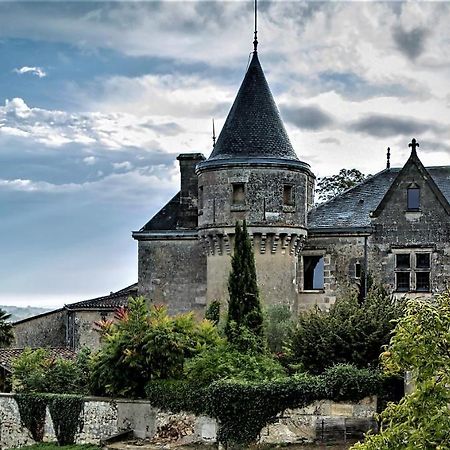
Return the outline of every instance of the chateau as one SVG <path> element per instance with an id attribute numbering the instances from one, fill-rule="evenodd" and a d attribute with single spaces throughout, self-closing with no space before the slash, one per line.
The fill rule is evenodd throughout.
<path id="1" fill-rule="evenodd" d="M 261 299 L 264 304 L 287 304 L 293 313 L 315 306 L 326 309 L 333 303 L 341 290 L 356 284 L 367 286 L 364 279 L 369 275 L 396 295 L 427 296 L 445 289 L 450 275 L 450 167 L 424 167 L 418 156 L 419 143 L 412 139 L 410 157 L 402 168 L 387 168 L 331 200 L 314 207 L 315 176 L 309 164 L 300 160 L 291 144 L 260 64 L 255 40 L 255 47 L 242 84 L 209 158 L 199 153 L 183 153 L 178 156 L 181 174 L 180 190 L 147 224 L 131 234 L 138 244 L 138 283 L 108 296 L 75 303 L 58 310 L 15 323 L 16 346 L 65 346 L 76 349 L 83 345 L 98 346 L 98 337 L 92 330 L 94 321 L 112 316 L 118 306 L 126 305 L 129 296 L 144 295 L 151 304 L 166 304 L 171 313 L 194 311 L 201 317 L 208 303 L 216 299 L 227 302 L 227 283 L 233 246 L 233 235 L 236 222 L 246 219 L 254 249 Z"/>

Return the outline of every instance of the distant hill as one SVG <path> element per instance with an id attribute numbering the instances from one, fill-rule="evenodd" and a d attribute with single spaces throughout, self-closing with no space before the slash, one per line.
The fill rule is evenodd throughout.
<path id="1" fill-rule="evenodd" d="M 8 305 L 0 305 L 0 309 L 6 312 L 12 316 L 7 321 L 13 322 L 28 318 L 33 316 L 47 312 L 52 309 L 47 309 L 38 307 L 34 307 L 30 306 L 26 307 L 20 307 Z"/>

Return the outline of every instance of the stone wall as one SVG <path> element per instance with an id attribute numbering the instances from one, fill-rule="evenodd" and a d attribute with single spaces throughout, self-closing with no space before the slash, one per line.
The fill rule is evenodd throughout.
<path id="1" fill-rule="evenodd" d="M 66 311 L 61 309 L 50 312 L 14 323 L 14 335 L 15 339 L 12 346 L 20 348 L 27 347 L 62 347 L 66 345 Z"/>
<path id="2" fill-rule="evenodd" d="M 212 418 L 183 413 L 174 414 L 154 408 L 146 401 L 87 397 L 85 401 L 81 419 L 82 427 L 76 435 L 76 443 L 81 444 L 85 443 L 100 444 L 101 441 L 127 430 L 133 430 L 136 438 L 149 438 L 156 442 L 167 442 L 167 436 L 177 436 L 177 443 L 216 442 L 217 424 Z M 366 430 L 373 426 L 377 403 L 375 397 L 369 397 L 357 403 L 336 403 L 329 401 L 318 401 L 305 408 L 286 411 L 278 421 L 264 428 L 261 433 L 261 442 L 281 444 L 320 440 L 330 425 L 333 430 L 339 429 L 335 440 L 341 440 L 339 432 L 348 434 L 356 422 L 358 430 Z M 31 444 L 34 442 L 29 431 L 22 425 L 18 408 L 13 394 L 0 394 L 0 449 L 15 448 Z M 47 409 L 44 441 L 55 441 L 55 435 L 50 415 Z M 337 422 L 342 425 L 336 427 Z"/>
<path id="3" fill-rule="evenodd" d="M 193 311 L 203 316 L 206 300 L 206 256 L 200 246 L 195 232 L 194 236 L 187 239 L 167 239 L 140 240 L 138 246 L 138 272 L 139 294 L 145 296 L 153 304 L 166 304 L 171 314 Z"/>

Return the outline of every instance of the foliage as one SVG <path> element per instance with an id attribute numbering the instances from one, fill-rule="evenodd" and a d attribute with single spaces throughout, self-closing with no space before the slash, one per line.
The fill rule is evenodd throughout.
<path id="1" fill-rule="evenodd" d="M 219 423 L 218 440 L 227 444 L 247 444 L 255 441 L 263 427 L 274 420 L 287 408 L 303 407 L 318 399 L 345 400 L 357 401 L 369 395 L 379 394 L 384 386 L 384 376 L 380 373 L 346 366 L 331 369 L 320 376 L 301 374 L 269 381 L 250 382 L 241 380 L 220 380 L 206 386 L 184 381 L 151 381 L 146 388 L 147 397 L 154 406 L 174 412 L 186 411 L 215 417 Z"/>
<path id="2" fill-rule="evenodd" d="M 291 311 L 287 305 L 272 305 L 267 308 L 266 317 L 266 333 L 269 349 L 273 353 L 280 355 L 284 351 L 286 346 L 291 338 L 294 327 L 294 323 Z"/>
<path id="3" fill-rule="evenodd" d="M 13 366 L 12 383 L 14 391 L 19 392 L 36 392 L 43 393 L 47 392 L 58 393 L 87 393 L 86 375 L 83 371 L 88 369 L 80 367 L 77 361 L 67 360 L 63 358 L 52 356 L 48 350 L 43 348 L 33 349 L 28 348 L 23 351 L 21 355 L 13 361 Z"/>
<path id="4" fill-rule="evenodd" d="M 406 313 L 397 325 L 388 350 L 382 354 L 382 361 L 387 371 L 396 373 L 406 371 L 411 372 L 415 387 L 414 392 L 406 396 L 397 404 L 391 403 L 381 415 L 382 429 L 380 435 L 367 435 L 365 443 L 355 445 L 353 449 L 364 450 L 379 450 L 396 448 L 409 449 L 450 449 L 450 416 L 448 406 L 450 402 L 450 326 L 450 293 L 446 292 L 435 299 L 412 299 L 408 301 Z"/>
<path id="5" fill-rule="evenodd" d="M 186 378 L 189 382 L 203 386 L 207 385 L 217 380 L 232 379 L 251 382 L 261 381 L 268 381 L 275 378 L 279 378 L 286 375 L 281 365 L 271 357 L 264 354 L 254 353 L 243 353 L 238 351 L 229 345 L 222 345 L 204 352 L 192 359 L 186 365 Z"/>
<path id="6" fill-rule="evenodd" d="M 39 443 L 27 446 L 26 449 L 29 450 L 60 450 L 60 446 L 56 443 L 50 442 L 44 443 Z M 76 445 L 67 445 L 64 450 L 99 450 L 99 446 L 88 444 L 80 444 Z"/>
<path id="7" fill-rule="evenodd" d="M 0 348 L 9 346 L 12 342 L 14 338 L 13 333 L 13 329 L 12 324 L 7 320 L 12 316 L 1 309 L 0 310 Z"/>
<path id="8" fill-rule="evenodd" d="M 22 423 L 31 432 L 33 439 L 37 442 L 43 441 L 47 401 L 44 394 L 16 394 L 15 399 L 17 403 Z"/>
<path id="9" fill-rule="evenodd" d="M 81 396 L 73 395 L 48 395 L 47 398 L 49 410 L 54 427 L 56 437 L 60 446 L 74 444 L 76 431 L 81 428 L 81 423 L 80 416 L 83 409 L 83 399 Z"/>
<path id="10" fill-rule="evenodd" d="M 320 202 L 326 201 L 351 188 L 363 181 L 367 177 L 357 169 L 341 169 L 338 174 L 327 177 L 319 178 L 316 189 L 316 193 Z"/>
<path id="11" fill-rule="evenodd" d="M 235 235 L 234 250 L 231 263 L 231 270 L 228 281 L 229 300 L 227 321 L 225 327 L 225 333 L 229 342 L 238 348 L 245 351 L 250 350 L 261 350 L 265 349 L 264 325 L 262 310 L 259 297 L 254 256 L 251 242 L 247 230 L 246 223 L 244 220 L 242 228 L 238 222 L 235 228 Z"/>
<path id="12" fill-rule="evenodd" d="M 388 344 L 395 322 L 403 314 L 404 306 L 402 302 L 398 302 L 381 288 L 373 287 L 362 305 L 360 305 L 355 295 L 349 295 L 336 301 L 327 312 L 317 310 L 301 313 L 290 344 L 290 362 L 312 373 L 320 373 L 328 367 L 341 363 L 349 363 L 361 368 L 368 367 L 377 367 L 379 363 L 379 356 L 383 346 Z"/>
<path id="13" fill-rule="evenodd" d="M 205 313 L 205 319 L 206 319 L 210 321 L 215 325 L 219 325 L 218 324 L 220 320 L 220 301 L 218 300 L 213 300 L 207 307 Z"/>
<path id="14" fill-rule="evenodd" d="M 31 433 L 34 440 L 38 442 L 42 441 L 44 434 L 46 411 L 46 407 L 48 406 L 59 445 L 64 445 L 73 444 L 76 432 L 81 425 L 80 416 L 83 406 L 83 400 L 81 396 L 74 395 L 46 394 L 28 393 L 26 394 L 16 394 L 15 398 L 18 405 L 20 416 L 24 425 Z"/>
<path id="15" fill-rule="evenodd" d="M 130 299 L 128 309 L 122 309 L 117 312 L 115 322 L 106 321 L 97 323 L 102 337 L 103 346 L 93 357 L 92 368 L 92 388 L 95 393 L 100 394 L 140 397 L 144 395 L 144 386 L 150 379 L 159 379 L 178 378 L 182 376 L 185 359 L 196 355 L 201 351 L 218 344 L 221 340 L 215 326 L 207 320 L 197 323 L 192 313 L 172 317 L 168 315 L 166 307 L 156 306 L 147 307 L 144 298 L 140 297 L 135 299 Z"/>

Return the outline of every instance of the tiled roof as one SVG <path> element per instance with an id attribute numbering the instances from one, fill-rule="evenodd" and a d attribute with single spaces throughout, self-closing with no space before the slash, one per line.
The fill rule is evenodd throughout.
<path id="1" fill-rule="evenodd" d="M 25 348 L 0 348 L 0 367 L 11 373 L 12 369 L 12 363 L 14 359 L 20 356 L 23 352 Z M 71 349 L 63 347 L 55 347 L 51 348 L 46 348 L 52 357 L 58 357 L 70 360 L 74 359 L 76 357 L 76 353 Z"/>
<path id="2" fill-rule="evenodd" d="M 330 200 L 314 208 L 308 215 L 308 228 L 313 229 L 340 228 L 349 228 L 366 227 L 371 225 L 370 213 L 374 212 L 385 195 L 401 169 L 397 168 L 384 170 L 373 176 L 365 180 L 361 183 Z M 426 169 L 447 200 L 450 201 L 450 166 L 443 166 L 441 167 L 431 167 Z"/>
<path id="3" fill-rule="evenodd" d="M 256 157 L 279 158 L 299 161 L 291 144 L 257 56 L 255 51 L 239 91 L 220 134 L 214 149 L 207 161 L 220 160 L 239 157 Z"/>
<path id="4" fill-rule="evenodd" d="M 73 310 L 98 309 L 105 310 L 114 310 L 122 306 L 127 306 L 129 297 L 133 297 L 137 296 L 137 282 L 123 289 L 105 296 L 78 302 L 66 305 L 66 308 Z"/>

